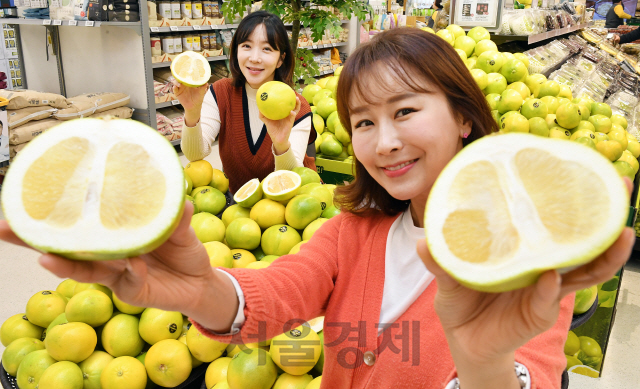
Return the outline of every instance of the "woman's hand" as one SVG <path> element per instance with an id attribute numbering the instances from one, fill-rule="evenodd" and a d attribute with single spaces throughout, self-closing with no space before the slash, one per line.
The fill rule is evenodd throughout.
<path id="1" fill-rule="evenodd" d="M 202 107 L 205 95 L 209 87 L 209 83 L 196 88 L 186 86 L 174 80 L 172 81 L 173 88 L 173 93 L 180 102 L 185 111 L 185 124 L 189 127 L 194 127 L 199 121 Z"/>
<path id="2" fill-rule="evenodd" d="M 265 123 L 268 133 L 272 141 L 275 153 L 278 155 L 284 154 L 290 147 L 289 138 L 296 117 L 301 107 L 301 103 L 298 97 L 296 97 L 296 106 L 294 110 L 290 112 L 289 116 L 280 120 L 272 120 L 267 118 L 260 112 L 259 116 L 261 121 Z"/>
<path id="3" fill-rule="evenodd" d="M 614 34 L 612 38 L 611 38 L 614 43 L 614 44 L 618 44 L 620 41 L 620 35 L 616 34 Z"/>
<path id="4" fill-rule="evenodd" d="M 573 292 L 604 282 L 612 278 L 628 259 L 635 241 L 635 231 L 631 228 L 625 228 L 616 241 L 601 255 L 589 263 L 562 275 L 554 270 L 544 273 L 535 284 L 525 288 L 502 293 L 483 293 L 462 286 L 439 266 L 432 258 L 424 241 L 418 242 L 418 252 L 429 271 L 434 274 L 437 280 L 438 288 L 434 304 L 444 330 L 462 383 L 462 367 L 467 366 L 475 366 L 476 373 L 480 373 L 480 366 L 487 367 L 507 361 L 503 365 L 509 365 L 513 374 L 513 359 L 515 351 L 536 336 L 551 328 L 557 322 L 562 298 Z M 632 187 L 630 180 L 625 179 L 630 191 Z"/>
<path id="5" fill-rule="evenodd" d="M 206 315 L 215 312 L 216 302 L 212 295 L 217 296 L 224 295 L 226 291 L 211 293 L 212 288 L 228 287 L 226 281 L 231 281 L 224 275 L 219 279 L 210 264 L 208 255 L 203 245 L 196 237 L 190 223 L 194 205 L 187 201 L 184 212 L 177 228 L 165 243 L 150 253 L 135 258 L 107 261 L 79 261 L 66 259 L 52 254 L 43 254 L 39 259 L 39 264 L 60 278 L 71 278 L 80 282 L 102 284 L 108 287 L 124 302 L 141 307 L 153 307 L 169 311 L 179 311 L 190 316 L 204 325 L 209 324 L 212 329 L 218 324 Z M 0 221 L 0 239 L 15 244 L 29 247 L 12 232 L 6 221 Z M 235 316 L 234 312 L 228 314 L 231 322 Z M 232 297 L 235 296 L 235 290 L 231 284 Z M 220 318 L 224 317 L 225 313 L 221 311 Z M 232 298 L 226 301 L 231 305 Z"/>

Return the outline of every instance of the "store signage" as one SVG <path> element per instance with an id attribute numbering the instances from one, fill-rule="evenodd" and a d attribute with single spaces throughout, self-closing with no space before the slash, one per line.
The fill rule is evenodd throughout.
<path id="1" fill-rule="evenodd" d="M 153 32 L 158 32 L 160 31 L 159 28 L 160 27 L 150 27 L 150 31 Z"/>
<path id="2" fill-rule="evenodd" d="M 69 22 L 69 26 L 77 26 L 77 21 L 75 20 L 70 20 Z"/>
<path id="3" fill-rule="evenodd" d="M 86 27 L 93 27 L 94 25 L 94 21 L 87 21 L 85 24 Z"/>
<path id="4" fill-rule="evenodd" d="M 43 20 L 43 25 L 51 25 L 51 21 L 52 22 L 50 19 L 45 19 L 47 20 Z"/>
<path id="5" fill-rule="evenodd" d="M 53 23 L 51 23 L 55 26 L 61 26 L 62 24 L 62 20 L 53 20 Z"/>
<path id="6" fill-rule="evenodd" d="M 179 30 L 178 26 L 170 26 L 170 30 L 173 31 L 177 31 L 175 32 L 179 31 Z"/>
<path id="7" fill-rule="evenodd" d="M 456 24 L 464 28 L 470 28 L 478 26 L 484 27 L 490 31 L 494 31 L 498 29 L 501 24 L 503 5 L 503 0 L 452 0 L 452 7 L 454 11 L 451 24 Z"/>
<path id="8" fill-rule="evenodd" d="M 171 101 L 172 105 L 179 105 L 180 103 L 180 101 L 178 100 L 173 100 Z"/>
<path id="9" fill-rule="evenodd" d="M 193 28 L 195 30 L 201 30 L 201 26 L 199 25 L 194 25 Z"/>

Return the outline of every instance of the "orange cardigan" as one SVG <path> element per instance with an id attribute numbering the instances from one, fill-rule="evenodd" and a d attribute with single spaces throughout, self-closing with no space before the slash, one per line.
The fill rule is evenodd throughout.
<path id="1" fill-rule="evenodd" d="M 378 336 L 377 327 L 381 307 L 385 273 L 385 250 L 389 229 L 397 216 L 361 217 L 344 213 L 327 221 L 297 255 L 283 256 L 266 269 L 225 269 L 237 279 L 245 297 L 245 322 L 236 336 L 213 334 L 196 323 L 197 328 L 211 338 L 227 343 L 250 343 L 272 338 L 291 328 L 287 321 L 293 319 L 309 320 L 325 314 L 324 338 L 326 355 L 321 389 L 364 388 L 380 388 L 443 389 L 455 375 L 455 369 L 443 330 L 434 309 L 433 301 L 437 288 L 435 280 L 397 321 Z M 532 388 L 546 389 L 559 388 L 561 376 L 566 364 L 563 348 L 571 322 L 574 297 L 573 293 L 561 301 L 561 311 L 557 322 L 551 329 L 531 340 L 516 352 L 516 360 L 528 367 L 532 377 Z M 371 364 L 371 353 L 375 354 L 375 362 Z"/>

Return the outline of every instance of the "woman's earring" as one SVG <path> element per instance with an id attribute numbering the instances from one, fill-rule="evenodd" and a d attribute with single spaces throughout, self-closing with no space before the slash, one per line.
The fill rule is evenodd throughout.
<path id="1" fill-rule="evenodd" d="M 469 134 L 465 132 L 462 137 L 465 139 L 468 138 Z"/>

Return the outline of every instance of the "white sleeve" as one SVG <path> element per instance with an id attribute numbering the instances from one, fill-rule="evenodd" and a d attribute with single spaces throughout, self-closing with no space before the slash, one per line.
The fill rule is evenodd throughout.
<path id="1" fill-rule="evenodd" d="M 237 314 L 233 322 L 230 333 L 226 334 L 220 334 L 213 332 L 217 335 L 233 335 L 239 332 L 246 319 L 244 315 L 245 301 L 243 292 L 237 280 L 232 275 L 225 271 L 220 269 L 216 269 L 230 278 L 235 288 L 237 296 L 239 301 L 239 305 Z"/>
<path id="2" fill-rule="evenodd" d="M 219 133 L 221 125 L 220 115 L 218 106 L 210 90 L 208 90 L 204 98 L 200 120 L 194 127 L 189 127 L 184 123 L 181 142 L 181 148 L 186 158 L 190 161 L 200 160 L 209 155 L 211 151 L 211 147 Z"/>
<path id="3" fill-rule="evenodd" d="M 531 389 L 531 378 L 530 373 L 527 367 L 522 364 L 515 362 L 515 373 L 521 382 L 521 386 L 524 389 Z M 449 382 L 445 388 L 446 389 L 464 389 L 460 388 L 459 381 L 457 377 Z M 523 381 L 525 386 L 522 386 Z"/>
<path id="4" fill-rule="evenodd" d="M 274 154 L 275 164 L 275 170 L 291 170 L 296 167 L 302 167 L 308 144 L 311 127 L 312 115 L 308 115 L 293 126 L 289 138 L 290 146 L 289 150 L 281 155 L 276 156 L 272 145 L 272 153 Z"/>

